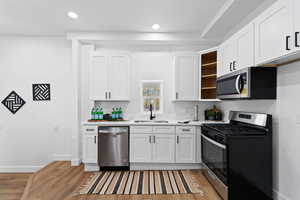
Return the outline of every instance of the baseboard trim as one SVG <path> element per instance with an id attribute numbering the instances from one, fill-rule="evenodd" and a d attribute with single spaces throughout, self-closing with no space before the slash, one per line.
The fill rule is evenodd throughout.
<path id="1" fill-rule="evenodd" d="M 72 159 L 71 162 L 71 166 L 79 166 L 81 164 L 81 160 L 79 159 Z"/>
<path id="2" fill-rule="evenodd" d="M 21 166 L 18 165 L 14 166 L 0 166 L 0 173 L 32 173 L 36 172 L 42 168 L 44 167 L 44 165 L 42 166 L 23 166 L 25 165 Z"/>
<path id="3" fill-rule="evenodd" d="M 202 165 L 198 163 L 188 164 L 167 163 L 130 163 L 130 169 L 133 170 L 163 170 L 161 169 L 172 170 L 189 169 L 202 169 Z"/>
<path id="4" fill-rule="evenodd" d="M 276 200 L 290 200 L 290 199 L 278 191 L 274 189 L 273 190 L 273 199 Z"/>
<path id="5" fill-rule="evenodd" d="M 53 154 L 52 156 L 52 160 L 55 161 L 71 161 L 71 157 L 73 157 L 69 154 Z"/>

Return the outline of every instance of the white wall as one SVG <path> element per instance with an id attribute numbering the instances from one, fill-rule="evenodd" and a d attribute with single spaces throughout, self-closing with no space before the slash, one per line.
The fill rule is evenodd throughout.
<path id="1" fill-rule="evenodd" d="M 300 147 L 299 143 L 300 139 L 300 110 L 299 106 L 300 100 L 300 73 L 299 62 L 283 66 L 278 68 L 278 87 L 277 91 L 278 93 L 277 100 L 251 101 L 224 101 L 218 105 L 225 111 L 228 117 L 228 110 L 237 110 L 268 113 L 273 115 L 273 150 L 274 186 L 275 194 L 278 194 L 278 199 L 287 200 L 296 200 L 300 199 L 300 192 L 299 188 L 300 184 Z"/>
<path id="2" fill-rule="evenodd" d="M 1 101 L 14 89 L 27 103 L 14 115 L 9 112 L 1 103 L 0 108 L 0 171 L 32 171 L 48 163 L 54 159 L 69 159 L 71 151 L 70 141 L 71 135 L 74 125 L 69 116 L 73 115 L 74 99 L 74 87 L 72 83 L 71 66 L 71 51 L 70 42 L 64 38 L 54 37 L 45 38 L 43 37 L 28 37 L 0 36 L 0 97 Z M 51 83 L 51 101 L 35 102 L 32 99 L 32 83 Z"/>

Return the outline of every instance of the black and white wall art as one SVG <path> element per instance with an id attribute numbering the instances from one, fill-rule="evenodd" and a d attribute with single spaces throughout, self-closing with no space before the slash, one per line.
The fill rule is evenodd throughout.
<path id="1" fill-rule="evenodd" d="M 34 84 L 32 85 L 33 93 L 33 100 L 36 101 L 50 101 L 50 84 Z"/>
<path id="2" fill-rule="evenodd" d="M 14 91 L 12 91 L 2 102 L 3 105 L 10 111 L 14 114 L 26 103 L 25 100 L 24 100 Z"/>

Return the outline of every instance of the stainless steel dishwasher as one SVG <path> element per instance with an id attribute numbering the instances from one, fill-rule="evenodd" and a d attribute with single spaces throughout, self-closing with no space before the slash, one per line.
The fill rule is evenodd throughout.
<path id="1" fill-rule="evenodd" d="M 103 167 L 129 167 L 129 127 L 99 127 L 98 130 L 98 136 L 99 140 L 98 145 L 98 160 L 100 168 Z"/>

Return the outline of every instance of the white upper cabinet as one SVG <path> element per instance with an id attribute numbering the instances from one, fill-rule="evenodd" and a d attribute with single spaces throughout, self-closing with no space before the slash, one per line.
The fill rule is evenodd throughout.
<path id="1" fill-rule="evenodd" d="M 107 77 L 109 67 L 108 63 L 109 61 L 109 57 L 107 56 L 99 55 L 95 55 L 90 57 L 90 64 L 89 69 L 90 74 L 89 87 L 89 93 L 90 99 L 95 100 L 104 100 L 107 98 L 108 80 L 108 75 Z"/>
<path id="2" fill-rule="evenodd" d="M 255 50 L 254 43 L 254 23 L 251 23 L 245 27 L 235 35 L 236 47 L 236 54 L 235 65 L 236 69 L 242 69 L 242 68 L 254 66 L 255 62 L 255 53 L 254 48 Z"/>
<path id="3" fill-rule="evenodd" d="M 111 56 L 110 59 L 109 81 L 109 98 L 115 100 L 129 100 L 129 81 L 130 61 L 128 56 L 118 55 L 120 56 Z"/>
<path id="4" fill-rule="evenodd" d="M 294 46 L 294 51 L 299 51 L 300 49 L 300 16 L 300 11 L 299 13 L 300 7 L 300 1 L 298 0 L 292 0 L 293 16 L 293 28 L 294 30 L 291 37 L 293 38 L 292 41 L 292 46 Z"/>
<path id="5" fill-rule="evenodd" d="M 199 86 L 198 82 L 199 78 L 199 56 L 194 54 L 190 54 L 192 55 L 178 55 L 174 56 L 174 60 L 175 76 L 174 80 L 175 82 L 175 100 L 194 100 L 199 99 L 198 90 L 199 90 Z"/>
<path id="6" fill-rule="evenodd" d="M 231 72 L 235 69 L 233 65 L 235 63 L 233 63 L 236 57 L 236 42 L 231 38 L 230 38 L 220 46 L 220 52 L 222 60 L 221 63 L 221 69 L 217 70 L 219 71 L 218 76 L 221 76 L 227 74 Z"/>
<path id="7" fill-rule="evenodd" d="M 106 101 L 113 100 L 125 101 L 129 100 L 129 88 L 130 60 L 129 56 L 125 55 L 104 54 L 97 52 L 90 52 L 90 76 L 89 87 L 90 99 L 95 100 L 102 100 Z"/>
<path id="8" fill-rule="evenodd" d="M 251 23 L 250 24 L 246 26 L 241 30 L 235 34 L 221 45 L 219 53 L 220 53 L 220 66 L 218 69 L 218 76 L 221 76 L 232 72 L 243 68 L 253 66 L 254 64 L 254 25 L 255 24 Z"/>
<path id="9" fill-rule="evenodd" d="M 255 47 L 256 45 L 255 54 L 255 61 L 257 65 L 266 63 L 277 59 L 280 57 L 284 56 L 292 51 L 292 47 L 294 43 L 292 41 L 292 35 L 293 25 L 292 15 L 291 0 L 278 0 L 269 8 L 258 17 L 255 20 Z"/>

